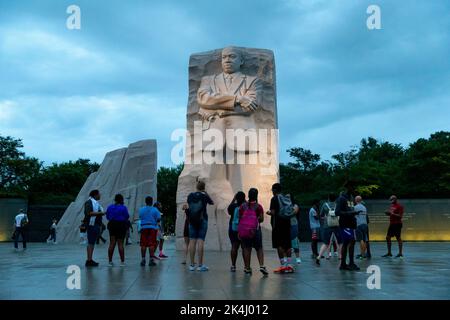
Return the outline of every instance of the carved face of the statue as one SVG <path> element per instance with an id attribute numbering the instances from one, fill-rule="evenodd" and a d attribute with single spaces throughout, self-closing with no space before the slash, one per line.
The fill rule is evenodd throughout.
<path id="1" fill-rule="evenodd" d="M 241 66 L 243 63 L 242 58 L 240 54 L 236 49 L 232 48 L 224 48 L 222 52 L 222 68 L 224 73 L 231 74 L 239 71 Z"/>

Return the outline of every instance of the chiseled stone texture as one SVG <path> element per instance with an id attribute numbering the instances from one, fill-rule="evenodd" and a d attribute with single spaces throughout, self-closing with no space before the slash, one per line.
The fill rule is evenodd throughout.
<path id="1" fill-rule="evenodd" d="M 230 246 L 228 238 L 228 224 L 229 218 L 226 209 L 236 192 L 242 190 L 247 194 L 250 187 L 256 187 L 259 191 L 259 201 L 265 211 L 268 210 L 271 196 L 271 185 L 279 180 L 278 151 L 278 138 L 271 146 L 269 138 L 269 149 L 266 155 L 271 159 L 269 163 L 263 164 L 244 164 L 222 165 L 218 164 L 211 166 L 200 164 L 195 164 L 193 160 L 196 155 L 194 148 L 186 144 L 186 159 L 192 159 L 191 164 L 186 163 L 178 181 L 177 198 L 177 223 L 176 227 L 177 241 L 177 249 L 182 249 L 184 245 L 183 230 L 185 214 L 181 208 L 186 201 L 188 194 L 195 191 L 196 180 L 202 180 L 206 182 L 206 189 L 216 204 L 208 207 L 209 220 L 207 237 L 205 243 L 205 250 L 228 250 Z M 259 108 L 250 115 L 246 124 L 242 117 L 236 122 L 228 120 L 234 128 L 243 126 L 247 129 L 267 129 L 270 133 L 270 129 L 278 129 L 277 120 L 276 89 L 274 54 L 271 50 L 238 47 L 242 54 L 244 62 L 240 70 L 242 74 L 258 78 L 262 85 L 259 92 Z M 223 49 L 215 50 L 191 55 L 189 63 L 189 94 L 187 112 L 187 131 L 194 135 L 194 121 L 202 121 L 201 113 L 205 110 L 199 106 L 197 94 L 203 77 L 222 74 L 221 58 Z M 270 239 L 270 219 L 265 215 L 263 232 L 266 245 Z M 262 169 L 271 174 L 262 174 Z M 219 166 L 228 166 L 225 170 Z M 217 173 L 218 171 L 227 173 Z"/>
<path id="2" fill-rule="evenodd" d="M 100 190 L 101 196 L 100 202 L 105 211 L 107 206 L 113 203 L 114 196 L 119 193 L 124 196 L 125 202 L 130 214 L 130 221 L 138 217 L 138 210 L 143 205 L 145 197 L 150 195 L 156 199 L 157 191 L 156 187 L 157 169 L 157 144 L 155 139 L 139 141 L 131 144 L 127 148 L 123 148 L 107 153 L 98 171 L 89 176 L 74 202 L 67 208 L 57 227 L 58 241 L 67 243 L 79 241 L 79 227 L 84 216 L 84 204 L 87 199 L 91 190 L 96 189 Z M 103 237 L 107 236 L 108 231 L 106 230 Z"/>

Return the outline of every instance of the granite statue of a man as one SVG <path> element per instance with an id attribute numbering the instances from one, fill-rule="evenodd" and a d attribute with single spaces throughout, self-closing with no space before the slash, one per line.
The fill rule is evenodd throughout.
<path id="1" fill-rule="evenodd" d="M 222 249 L 224 242 L 224 238 L 227 233 L 227 217 L 226 210 L 238 190 L 246 192 L 252 187 L 259 188 L 261 198 L 266 203 L 270 198 L 270 185 L 278 180 L 278 162 L 271 157 L 276 151 L 270 148 L 263 148 L 260 139 L 261 133 L 268 134 L 267 130 L 277 129 L 273 53 L 268 50 L 227 47 L 221 50 L 191 56 L 190 65 L 190 93 L 188 111 L 188 130 L 192 139 L 186 144 L 186 157 L 184 169 L 179 179 L 177 194 L 177 202 L 179 209 L 186 201 L 187 193 L 194 191 L 196 181 L 201 180 L 205 182 L 207 191 L 216 205 L 207 211 L 215 211 L 211 215 L 215 221 L 209 224 L 210 237 L 214 237 L 209 246 L 214 249 Z M 261 154 L 271 161 L 263 165 L 259 162 Z M 177 217 L 184 219 L 184 213 L 180 209 Z M 263 167 L 270 167 L 269 174 L 264 174 Z M 177 231 L 180 226 L 177 220 Z M 211 229 L 214 225 L 218 230 Z M 208 234 L 206 244 L 208 248 Z"/>

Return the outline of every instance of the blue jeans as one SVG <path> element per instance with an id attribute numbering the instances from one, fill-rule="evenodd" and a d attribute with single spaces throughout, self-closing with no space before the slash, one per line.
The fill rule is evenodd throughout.
<path id="1" fill-rule="evenodd" d="M 203 220 L 200 226 L 195 226 L 191 224 L 189 224 L 189 237 L 190 239 L 194 239 L 205 240 L 208 226 L 208 222 L 207 220 Z"/>

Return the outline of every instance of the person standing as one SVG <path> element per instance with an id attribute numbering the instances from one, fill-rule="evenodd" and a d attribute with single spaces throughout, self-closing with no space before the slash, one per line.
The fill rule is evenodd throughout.
<path id="1" fill-rule="evenodd" d="M 14 236 L 14 245 L 16 252 L 18 249 L 18 244 L 19 238 L 21 235 L 22 239 L 22 244 L 24 252 L 27 248 L 27 227 L 29 222 L 28 217 L 24 210 L 20 209 L 19 213 L 16 215 L 14 225 L 15 229 Z"/>
<path id="2" fill-rule="evenodd" d="M 92 190 L 89 194 L 89 199 L 85 202 L 84 207 L 84 223 L 87 227 L 86 228 L 88 241 L 87 252 L 87 259 L 85 265 L 87 267 L 96 267 L 100 264 L 93 260 L 93 254 L 95 245 L 100 233 L 101 227 L 102 225 L 103 209 L 98 201 L 100 200 L 101 196 L 99 190 Z"/>
<path id="3" fill-rule="evenodd" d="M 404 208 L 399 202 L 396 196 L 392 195 L 389 200 L 391 203 L 390 209 L 384 213 L 390 217 L 390 224 L 387 233 L 386 239 L 387 243 L 388 253 L 382 256 L 385 257 L 392 257 L 391 249 L 392 245 L 391 238 L 395 237 L 397 240 L 399 248 L 399 253 L 394 257 L 399 258 L 403 258 L 403 242 L 401 238 L 402 220 L 404 212 Z"/>
<path id="4" fill-rule="evenodd" d="M 197 192 L 190 193 L 187 198 L 189 223 L 189 242 L 190 264 L 189 271 L 207 271 L 210 269 L 205 265 L 203 264 L 204 254 L 204 243 L 206 236 L 208 225 L 207 204 L 214 205 L 214 202 L 206 192 L 206 184 L 202 181 L 197 181 Z M 197 250 L 199 266 L 195 268 L 195 254 Z"/>
<path id="5" fill-rule="evenodd" d="M 309 212 L 309 220 L 311 232 L 312 241 L 311 242 L 312 258 L 315 259 L 319 257 L 320 258 L 318 250 L 318 244 L 320 236 L 320 226 L 321 228 L 320 221 L 319 210 L 320 200 L 316 199 L 315 198 Z"/>
<path id="6" fill-rule="evenodd" d="M 117 244 L 121 262 L 120 266 L 125 266 L 124 242 L 126 235 L 128 227 L 129 219 L 129 213 L 127 208 L 124 204 L 124 197 L 120 194 L 116 194 L 114 201 L 115 203 L 108 207 L 106 213 L 106 217 L 109 222 L 107 227 L 109 232 L 110 238 L 110 242 L 108 250 L 109 266 L 113 267 L 113 262 L 112 260 L 116 244 Z"/>
<path id="7" fill-rule="evenodd" d="M 355 205 L 354 210 L 360 212 L 356 217 L 357 224 L 356 235 L 356 239 L 360 244 L 360 254 L 356 258 L 363 259 L 368 258 L 366 257 L 368 237 L 368 226 L 367 213 L 367 209 L 362 203 L 362 196 L 355 196 Z"/>
<path id="8" fill-rule="evenodd" d="M 230 217 L 229 224 L 228 233 L 231 245 L 231 250 L 230 254 L 231 260 L 231 264 L 230 271 L 235 273 L 236 269 L 236 264 L 238 253 L 239 248 L 241 245 L 241 241 L 238 236 L 239 213 L 239 209 L 242 204 L 246 202 L 246 197 L 244 192 L 240 191 L 235 194 L 235 195 L 232 201 L 228 207 L 227 211 Z"/>
<path id="9" fill-rule="evenodd" d="M 335 215 L 339 217 L 339 222 L 340 232 L 343 243 L 341 253 L 341 259 L 340 270 L 345 270 L 356 271 L 361 269 L 354 263 L 355 230 L 356 228 L 356 220 L 355 216 L 359 213 L 353 209 L 352 204 L 350 200 L 350 191 L 343 191 L 336 201 Z M 349 258 L 349 263 L 348 265 L 346 259 L 347 257 L 347 251 Z"/>
<path id="10" fill-rule="evenodd" d="M 98 236 L 97 239 L 96 243 L 97 245 L 100 244 L 100 239 L 104 244 L 106 243 L 106 239 L 102 236 L 104 232 L 106 229 L 106 225 L 102 222 L 101 226 L 100 227 L 100 231 Z"/>
<path id="11" fill-rule="evenodd" d="M 184 259 L 182 262 L 183 265 L 185 265 L 187 261 L 187 259 L 189 252 L 189 229 L 188 210 L 188 205 L 186 204 L 185 203 L 182 207 L 182 209 L 185 213 L 185 219 L 183 231 L 184 243 Z"/>
<path id="12" fill-rule="evenodd" d="M 257 202 L 258 194 L 258 190 L 255 188 L 251 188 L 248 193 L 248 202 L 244 202 L 239 208 L 239 212 L 238 235 L 242 243 L 243 257 L 245 267 L 244 272 L 250 275 L 252 274 L 251 265 L 251 252 L 253 247 L 256 251 L 258 260 L 260 266 L 259 271 L 265 276 L 269 275 L 264 264 L 264 253 L 262 245 L 262 233 L 260 225 L 264 219 L 264 211 L 262 206 Z"/>
<path id="13" fill-rule="evenodd" d="M 83 220 L 81 220 L 81 225 L 79 226 L 80 244 L 82 245 L 86 245 L 87 243 L 87 239 L 86 241 L 87 235 L 87 227 Z"/>
<path id="14" fill-rule="evenodd" d="M 299 238 L 300 232 L 299 228 L 300 214 L 300 208 L 298 204 L 294 204 L 294 206 L 295 216 L 292 217 L 290 221 L 291 227 L 291 250 L 290 250 L 288 258 L 292 260 L 293 252 L 295 256 L 295 260 L 297 264 L 301 264 L 300 249 L 300 243 Z"/>
<path id="15" fill-rule="evenodd" d="M 154 261 L 155 252 L 157 244 L 157 234 L 159 227 L 159 223 L 161 218 L 161 214 L 157 208 L 153 206 L 153 198 L 149 196 L 145 198 L 146 205 L 139 210 L 139 214 L 141 230 L 140 244 L 141 248 L 141 261 L 140 265 L 145 267 L 146 261 L 146 252 L 148 247 L 150 256 L 149 261 L 149 266 L 155 266 L 156 264 Z"/>
<path id="16" fill-rule="evenodd" d="M 273 196 L 270 203 L 270 209 L 266 214 L 271 215 L 272 233 L 272 247 L 276 249 L 280 260 L 280 267 L 274 270 L 275 273 L 293 272 L 293 267 L 288 265 L 288 258 L 291 247 L 291 227 L 290 220 L 291 216 L 287 217 L 281 215 L 280 213 L 283 206 L 283 211 L 286 211 L 285 208 L 289 207 L 289 201 L 292 211 L 293 211 L 292 203 L 289 197 L 282 194 L 282 187 L 280 183 L 276 183 L 272 185 L 272 190 Z M 280 198 L 284 200 L 286 199 L 286 207 L 280 203 Z"/>
<path id="17" fill-rule="evenodd" d="M 125 244 L 127 245 L 131 245 L 132 243 L 131 238 L 130 240 L 131 236 L 131 232 L 132 233 L 134 232 L 131 221 L 127 220 L 127 225 L 126 240 Z"/>
<path id="18" fill-rule="evenodd" d="M 51 224 L 49 232 L 50 236 L 47 242 L 48 243 L 52 242 L 52 240 L 55 245 L 56 243 L 56 236 L 57 220 L 55 219 L 52 220 L 52 226 Z"/>
<path id="19" fill-rule="evenodd" d="M 163 250 L 164 240 L 164 225 L 165 227 L 164 220 L 164 215 L 162 211 L 162 206 L 160 202 L 155 202 L 154 206 L 160 211 L 161 215 L 158 232 L 157 234 L 157 238 L 159 253 L 158 258 L 161 259 L 166 259 L 169 257 L 168 256 L 164 254 Z"/>
<path id="20" fill-rule="evenodd" d="M 339 226 L 339 218 L 335 215 L 336 199 L 336 194 L 328 194 L 328 200 L 324 202 L 320 210 L 320 216 L 323 221 L 321 232 L 321 236 L 323 243 L 321 247 L 318 255 L 316 258 L 316 264 L 320 266 L 320 260 L 323 255 L 326 251 L 330 251 L 331 246 L 336 242 L 338 243 L 337 247 L 335 252 L 340 252 L 342 243 Z"/>

